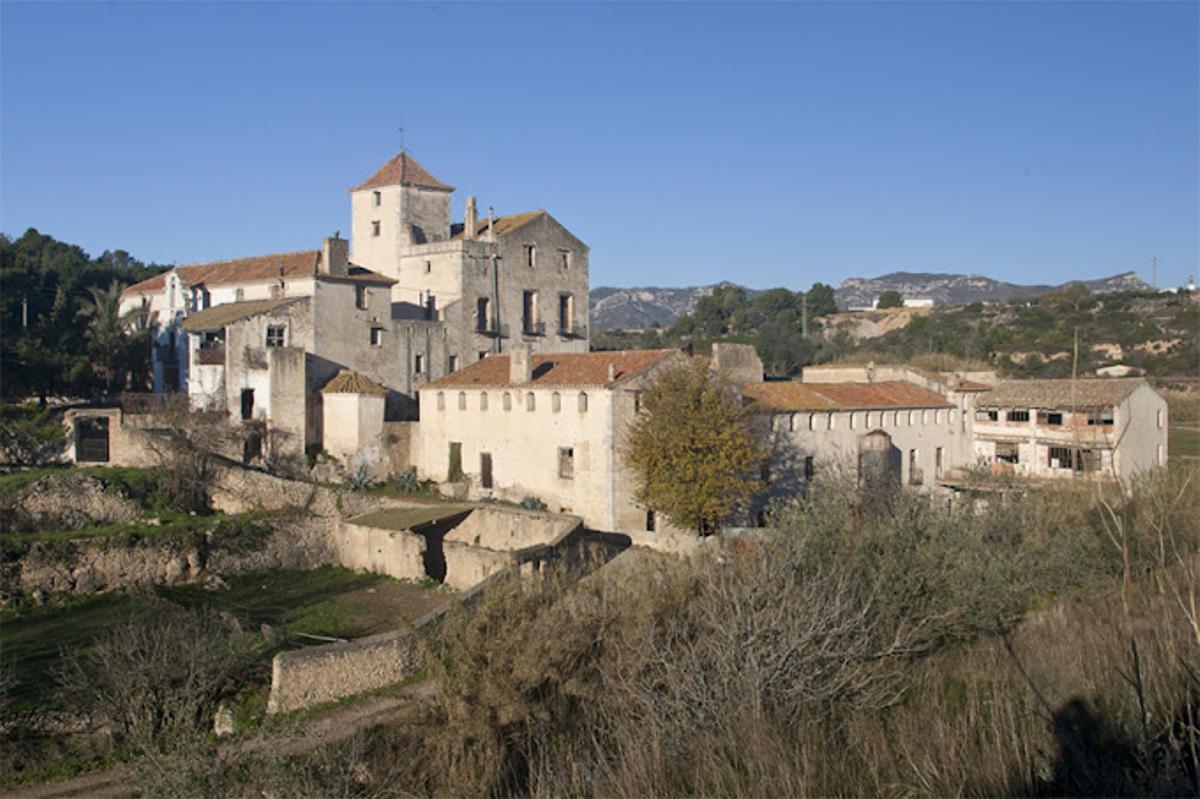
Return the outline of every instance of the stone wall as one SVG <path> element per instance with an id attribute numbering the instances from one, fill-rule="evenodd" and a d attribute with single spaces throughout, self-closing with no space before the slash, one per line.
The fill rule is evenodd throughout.
<path id="1" fill-rule="evenodd" d="M 0 593 L 62 592 L 80 594 L 159 585 L 170 585 L 202 579 L 210 574 L 231 574 L 272 569 L 294 569 L 305 570 L 338 563 L 330 543 L 325 519 L 301 519 L 281 519 L 271 522 L 271 534 L 253 546 L 231 548 L 170 542 L 152 545 L 141 544 L 121 545 L 106 540 L 82 539 L 67 544 L 36 542 L 20 560 L 0 566 Z"/>
<path id="2" fill-rule="evenodd" d="M 424 561 L 426 546 L 425 537 L 411 532 L 358 525 L 345 521 L 339 521 L 336 525 L 334 548 L 341 566 L 352 569 L 387 575 L 397 579 L 422 580 L 427 576 Z"/>
<path id="3" fill-rule="evenodd" d="M 410 630 L 400 630 L 355 641 L 282 652 L 276 655 L 272 663 L 272 686 L 267 713 L 280 713 L 308 707 L 399 682 L 417 673 L 424 665 L 417 632 Z"/>

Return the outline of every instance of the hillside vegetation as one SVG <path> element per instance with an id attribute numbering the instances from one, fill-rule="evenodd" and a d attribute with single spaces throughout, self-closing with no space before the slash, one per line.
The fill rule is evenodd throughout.
<path id="1" fill-rule="evenodd" d="M 794 376 L 806 365 L 846 360 L 892 362 L 938 358 L 944 363 L 996 369 L 1003 375 L 1017 377 L 1066 377 L 1071 375 L 1076 333 L 1079 341 L 1079 375 L 1107 365 L 1123 364 L 1143 369 L 1150 377 L 1200 374 L 1200 303 L 1193 295 L 1138 292 L 1090 293 L 1081 285 L 1062 292 L 1004 303 L 938 307 L 928 314 L 914 314 L 906 326 L 879 337 L 857 342 L 846 330 L 833 327 L 822 330 L 820 320 L 834 312 L 829 307 L 810 303 L 808 336 L 803 336 L 799 295 L 779 289 L 748 296 L 732 287 L 716 292 L 668 329 L 651 329 L 633 335 L 612 330 L 594 337 L 594 348 L 677 346 L 704 353 L 712 341 L 727 340 L 754 343 L 770 376 Z"/>

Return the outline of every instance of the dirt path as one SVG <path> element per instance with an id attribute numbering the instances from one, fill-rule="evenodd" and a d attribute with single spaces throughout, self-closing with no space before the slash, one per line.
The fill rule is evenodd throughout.
<path id="1" fill-rule="evenodd" d="M 434 697 L 436 687 L 431 679 L 405 686 L 399 693 L 369 698 L 299 721 L 294 729 L 262 734 L 237 743 L 224 745 L 219 750 L 221 756 L 235 754 L 295 756 L 347 739 L 361 730 L 399 718 L 415 709 L 421 701 Z M 126 765 L 64 780 L 0 790 L 0 797 L 7 799 L 65 799 L 69 797 L 94 797 L 98 799 L 114 799 L 135 795 L 128 781 L 130 770 Z"/>

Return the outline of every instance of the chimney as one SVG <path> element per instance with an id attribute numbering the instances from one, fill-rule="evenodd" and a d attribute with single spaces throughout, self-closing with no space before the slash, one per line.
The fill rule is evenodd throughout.
<path id="1" fill-rule="evenodd" d="M 616 365 L 611 362 L 608 365 L 608 382 L 615 382 L 617 374 Z"/>
<path id="2" fill-rule="evenodd" d="M 348 274 L 349 264 L 349 241 L 336 236 L 324 238 L 320 270 L 323 274 L 344 276 Z"/>
<path id="3" fill-rule="evenodd" d="M 463 239 L 468 240 L 475 239 L 477 227 L 477 221 L 476 198 L 473 196 L 468 196 L 466 202 Z"/>
<path id="4" fill-rule="evenodd" d="M 510 382 L 514 384 L 526 384 L 532 381 L 532 356 L 530 348 L 526 345 L 512 347 L 510 354 Z"/>
<path id="5" fill-rule="evenodd" d="M 494 214 L 493 207 L 489 206 L 488 211 L 487 241 L 495 241 L 494 230 Z"/>

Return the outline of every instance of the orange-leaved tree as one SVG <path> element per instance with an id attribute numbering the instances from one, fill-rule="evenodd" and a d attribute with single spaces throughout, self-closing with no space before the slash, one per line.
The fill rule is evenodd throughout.
<path id="1" fill-rule="evenodd" d="M 765 446 L 748 417 L 737 391 L 720 373 L 714 373 L 704 359 L 695 359 L 664 371 L 642 397 L 640 411 L 624 443 L 624 454 L 637 478 L 636 499 L 647 508 L 664 514 L 678 527 L 709 533 L 747 502 L 761 487 L 758 477 L 765 457 Z"/>

